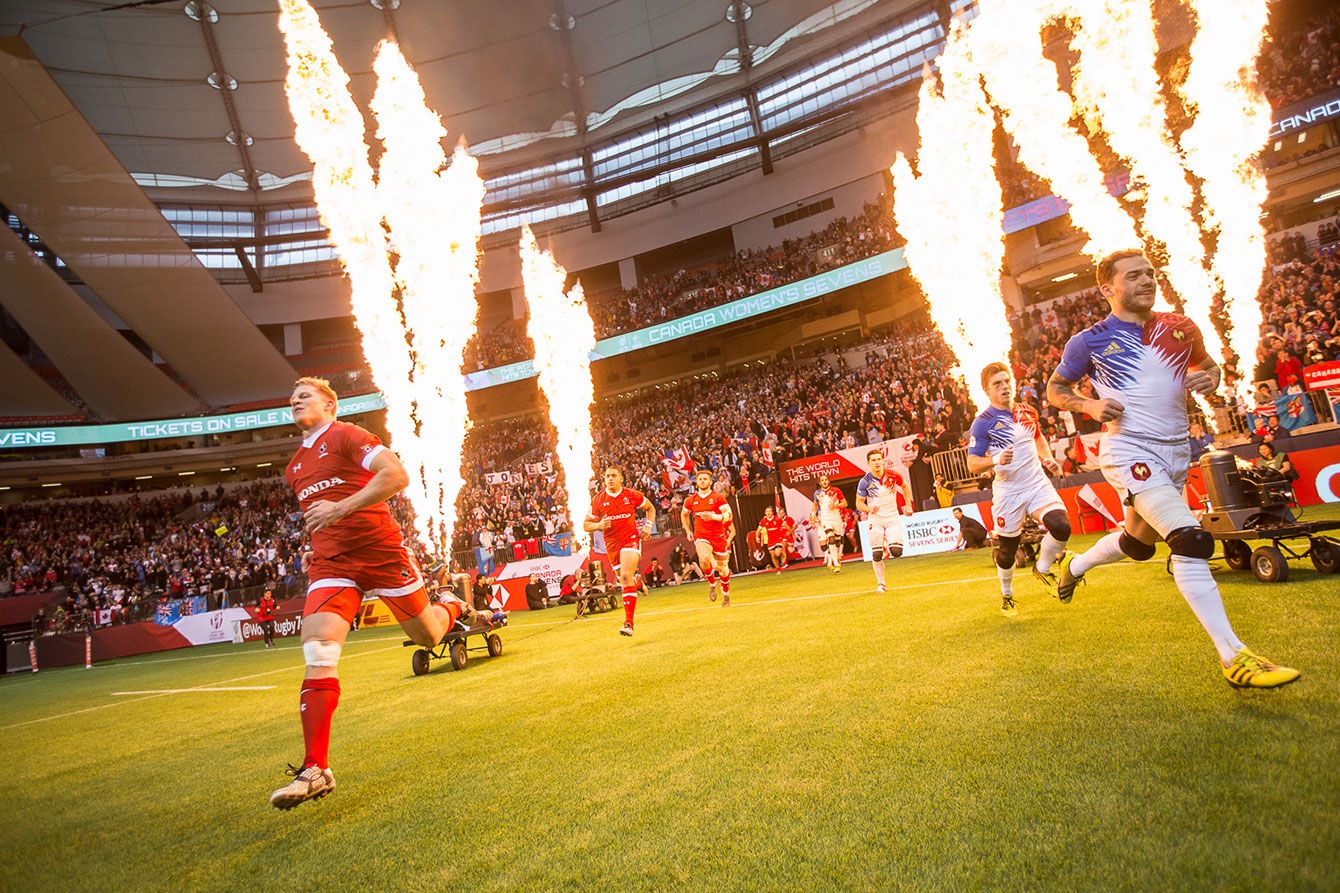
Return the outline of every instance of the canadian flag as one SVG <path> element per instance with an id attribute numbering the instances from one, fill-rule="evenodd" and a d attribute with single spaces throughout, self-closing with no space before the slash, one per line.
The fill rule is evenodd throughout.
<path id="1" fill-rule="evenodd" d="M 769 467 L 775 467 L 772 449 L 766 444 L 761 447 L 760 453 L 763 464 Z"/>
<path id="2" fill-rule="evenodd" d="M 1119 522 L 1106 507 L 1097 492 L 1091 484 L 1085 484 L 1076 495 L 1078 500 L 1090 506 L 1105 518 L 1113 526 L 1119 526 Z"/>
<path id="3" fill-rule="evenodd" d="M 663 457 L 662 461 L 665 466 L 671 486 L 676 486 L 680 483 L 688 480 L 691 473 L 695 470 L 696 466 L 690 456 L 686 445 L 682 445 L 676 450 L 663 450 Z"/>

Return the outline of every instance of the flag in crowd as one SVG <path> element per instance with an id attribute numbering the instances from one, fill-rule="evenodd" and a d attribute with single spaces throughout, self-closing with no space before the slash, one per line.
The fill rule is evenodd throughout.
<path id="1" fill-rule="evenodd" d="M 669 485 L 673 487 L 687 482 L 695 469 L 696 465 L 690 456 L 686 445 L 682 445 L 678 448 L 673 450 L 667 449 L 663 451 L 663 462 L 665 466 Z"/>

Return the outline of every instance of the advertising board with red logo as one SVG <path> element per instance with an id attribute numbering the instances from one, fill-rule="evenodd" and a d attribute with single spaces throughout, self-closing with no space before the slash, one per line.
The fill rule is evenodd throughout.
<path id="1" fill-rule="evenodd" d="M 904 540 L 903 556 L 909 556 L 956 550 L 959 546 L 960 528 L 958 519 L 953 516 L 953 508 L 940 508 L 902 517 Z M 989 509 L 989 503 L 979 503 L 956 507 L 962 510 L 964 516 L 976 519 L 990 530 L 991 524 L 983 514 L 983 509 Z M 868 521 L 860 521 L 859 527 L 863 561 L 872 561 Z"/>
<path id="2" fill-rule="evenodd" d="M 785 510 L 788 515 L 799 524 L 810 516 L 812 503 L 820 476 L 827 476 L 833 484 L 862 477 L 868 472 L 867 455 L 872 449 L 879 449 L 884 457 L 886 469 L 892 469 L 907 478 L 907 468 L 913 457 L 912 443 L 920 435 L 911 435 L 878 444 L 854 447 L 823 455 L 794 460 L 783 463 L 779 471 Z"/>

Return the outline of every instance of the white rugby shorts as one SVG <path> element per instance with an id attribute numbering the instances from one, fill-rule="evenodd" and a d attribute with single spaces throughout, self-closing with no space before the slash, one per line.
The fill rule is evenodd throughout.
<path id="1" fill-rule="evenodd" d="M 1026 518 L 1032 515 L 1040 524 L 1043 516 L 1053 510 L 1065 511 L 1065 507 L 1053 485 L 1048 481 L 1044 480 L 1026 489 L 1012 487 L 998 483 L 993 487 L 992 510 L 996 525 L 995 536 L 1015 537 L 1021 534 Z"/>
<path id="2" fill-rule="evenodd" d="M 1117 434 L 1103 434 L 1099 450 L 1100 466 L 1105 479 L 1117 490 L 1124 505 L 1132 495 L 1160 486 L 1170 486 L 1180 492 L 1185 487 L 1190 461 L 1190 446 L 1187 440 L 1171 445 Z"/>
<path id="3" fill-rule="evenodd" d="M 871 515 L 868 520 L 871 545 L 872 549 L 880 549 L 890 545 L 905 545 L 902 517 L 898 516 L 891 518 L 879 518 Z"/>

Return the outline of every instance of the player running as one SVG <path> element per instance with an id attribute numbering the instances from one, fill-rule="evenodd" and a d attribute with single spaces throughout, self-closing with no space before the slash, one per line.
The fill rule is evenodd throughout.
<path id="1" fill-rule="evenodd" d="M 1226 680 L 1235 687 L 1272 688 L 1298 679 L 1298 670 L 1275 665 L 1248 650 L 1233 632 L 1208 563 L 1216 547 L 1212 535 L 1200 527 L 1182 495 L 1190 462 L 1185 391 L 1212 393 L 1219 384 L 1221 371 L 1206 353 L 1199 328 L 1183 315 L 1152 311 L 1157 291 L 1157 272 L 1140 251 L 1126 250 L 1109 255 L 1097 264 L 1097 284 L 1111 307 L 1111 315 L 1069 339 L 1059 366 L 1048 383 L 1048 400 L 1059 408 L 1088 415 L 1107 425 L 1098 453 L 1104 478 L 1118 491 L 1125 507 L 1124 529 L 1110 533 L 1083 554 L 1068 553 L 1060 562 L 1056 589 L 1062 602 L 1069 602 L 1080 579 L 1093 567 L 1130 557 L 1138 561 L 1152 558 L 1158 537 L 1169 545 L 1174 582 L 1217 648 Z M 1075 392 L 1075 384 L 1088 374 L 1099 397 L 1089 400 Z"/>
<path id="2" fill-rule="evenodd" d="M 712 474 L 709 470 L 700 469 L 695 476 L 696 492 L 685 499 L 681 513 L 682 525 L 693 536 L 700 566 L 706 568 L 710 600 L 716 601 L 719 581 L 723 607 L 730 606 L 730 570 L 729 537 L 733 525 L 731 508 L 723 494 L 714 491 Z"/>
<path id="3" fill-rule="evenodd" d="M 876 592 L 886 592 L 884 558 L 886 553 L 895 558 L 902 556 L 904 544 L 904 534 L 900 515 L 911 515 L 913 498 L 909 484 L 903 476 L 891 468 L 886 469 L 883 452 L 879 449 L 871 449 L 866 456 L 869 469 L 857 485 L 857 509 L 868 516 L 874 571 L 877 583 Z"/>
<path id="4" fill-rule="evenodd" d="M 842 550 L 845 531 L 845 523 L 842 511 L 847 505 L 844 495 L 840 489 L 831 485 L 830 480 L 826 475 L 821 475 L 818 482 L 818 488 L 815 492 L 811 516 L 814 527 L 819 532 L 824 545 L 824 563 L 836 573 L 840 573 Z"/>
<path id="5" fill-rule="evenodd" d="M 344 642 L 365 594 L 380 596 L 412 641 L 427 649 L 437 645 L 460 613 L 460 605 L 429 604 L 418 567 L 384 501 L 407 486 L 410 477 L 396 455 L 364 428 L 336 420 L 337 396 L 324 378 L 299 378 L 289 402 L 294 423 L 303 433 L 302 442 L 284 474 L 297 495 L 311 543 L 302 560 L 309 582 L 300 631 L 306 671 L 300 694 L 300 715 L 306 750 L 301 767 L 289 767 L 294 781 L 270 795 L 270 804 L 285 810 L 333 792 L 336 783 L 328 761 L 331 722 L 341 694 L 337 668 Z"/>
<path id="6" fill-rule="evenodd" d="M 973 476 L 995 470 L 991 501 L 996 519 L 997 545 L 993 554 L 998 571 L 1002 599 L 1000 612 L 1007 617 L 1018 615 L 1013 594 L 1015 559 L 1026 518 L 1032 516 L 1046 528 L 1033 574 L 1050 587 L 1056 586 L 1051 564 L 1062 554 L 1072 531 L 1067 510 L 1044 471 L 1059 472 L 1059 468 L 1039 428 L 1036 410 L 1024 403 L 1011 403 L 1011 376 L 1005 364 L 996 361 L 983 368 L 980 381 L 990 404 L 971 424 L 966 466 Z"/>
<path id="7" fill-rule="evenodd" d="M 641 555 L 642 532 L 638 526 L 637 511 L 648 510 L 648 524 L 654 513 L 654 506 L 646 496 L 639 492 L 623 486 L 623 475 L 619 468 L 611 466 L 604 472 L 605 488 L 593 496 L 591 511 L 582 525 L 586 532 L 604 531 L 606 554 L 614 564 L 620 580 L 626 620 L 619 632 L 624 636 L 633 636 L 634 618 L 638 587 L 636 576 Z"/>
<path id="8" fill-rule="evenodd" d="M 767 506 L 764 510 L 764 516 L 760 521 L 757 531 L 758 539 L 766 549 L 768 557 L 777 573 L 780 573 L 785 565 L 788 548 L 785 541 L 786 533 L 786 526 L 783 518 L 776 516 L 773 506 Z"/>

